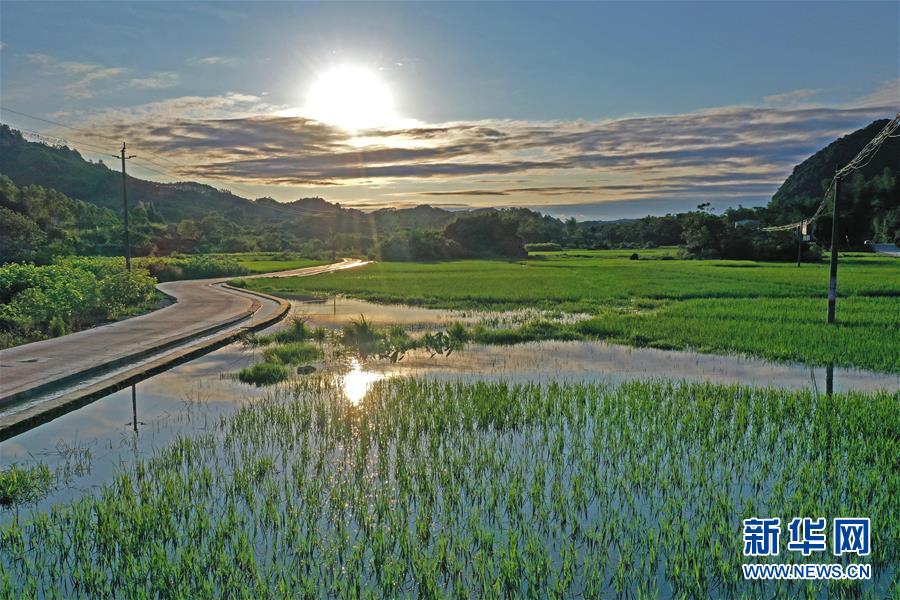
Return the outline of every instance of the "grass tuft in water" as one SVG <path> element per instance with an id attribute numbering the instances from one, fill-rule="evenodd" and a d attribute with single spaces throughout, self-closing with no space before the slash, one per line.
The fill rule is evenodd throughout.
<path id="1" fill-rule="evenodd" d="M 280 363 L 270 362 L 261 362 L 240 370 L 237 376 L 241 382 L 251 384 L 258 386 L 272 385 L 288 379 L 289 372 L 286 366 Z"/>
<path id="2" fill-rule="evenodd" d="M 0 506 L 6 507 L 17 506 L 37 501 L 44 497 L 50 491 L 53 481 L 53 477 L 49 468 L 43 464 L 39 464 L 29 467 L 22 467 L 14 464 L 0 472 Z"/>
<path id="3" fill-rule="evenodd" d="M 322 350 L 310 342 L 291 342 L 268 347 L 263 352 L 263 358 L 264 362 L 275 363 L 286 365 L 297 365 L 310 362 L 319 359 L 322 355 Z"/>

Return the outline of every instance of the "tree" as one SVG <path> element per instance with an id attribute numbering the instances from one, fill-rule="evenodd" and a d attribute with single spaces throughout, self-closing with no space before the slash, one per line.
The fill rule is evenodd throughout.
<path id="1" fill-rule="evenodd" d="M 493 212 L 489 213 L 461 216 L 455 221 L 446 226 L 444 230 L 444 237 L 456 243 L 465 255 L 472 256 L 527 257 L 522 239 L 518 236 L 516 224 L 502 219 L 500 214 Z"/>

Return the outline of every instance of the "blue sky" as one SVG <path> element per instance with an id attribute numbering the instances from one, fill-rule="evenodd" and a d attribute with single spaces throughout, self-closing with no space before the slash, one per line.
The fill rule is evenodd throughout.
<path id="1" fill-rule="evenodd" d="M 580 218 L 616 218 L 685 209 L 709 200 L 716 206 L 764 204 L 794 165 L 830 140 L 900 110 L 900 3 L 491 3 L 316 4 L 262 3 L 4 3 L 0 7 L 0 98 L 4 106 L 116 138 L 123 136 L 167 173 L 135 172 L 154 179 L 198 179 L 251 196 L 270 195 L 282 201 L 312 194 L 362 207 L 427 203 L 449 206 L 521 205 Z M 349 131 L 311 108 L 309 94 L 323 75 L 346 64 L 370 71 L 391 95 L 391 121 L 378 114 L 365 131 Z M 104 147 L 109 141 L 4 112 L 2 121 L 59 138 Z M 342 86 L 354 100 L 340 110 L 371 110 L 372 90 Z"/>

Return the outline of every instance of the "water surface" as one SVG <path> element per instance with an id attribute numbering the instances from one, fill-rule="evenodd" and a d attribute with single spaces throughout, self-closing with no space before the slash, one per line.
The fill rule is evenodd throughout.
<path id="1" fill-rule="evenodd" d="M 170 444 L 176 437 L 203 431 L 237 407 L 268 395 L 290 394 L 290 383 L 264 389 L 241 383 L 229 375 L 258 360 L 259 350 L 235 343 L 107 396 L 1 443 L 0 458 L 2 465 L 40 461 L 68 476 L 68 482 L 39 505 L 46 507 L 49 503 L 69 499 L 111 480 L 115 470 Z M 579 380 L 584 381 L 622 381 L 631 379 L 668 378 L 779 387 L 825 393 L 829 369 L 740 357 L 628 347 L 593 341 L 562 342 L 550 341 L 507 346 L 470 345 L 447 356 L 432 356 L 422 350 L 412 352 L 395 364 L 381 360 L 347 357 L 336 363 L 318 363 L 318 375 L 335 379 L 350 399 L 358 403 L 372 383 L 384 378 L 411 375 L 444 379 L 500 379 L 511 381 Z M 296 303 L 296 308 L 309 315 L 311 325 L 337 328 L 362 314 L 379 325 L 400 324 L 410 328 L 441 327 L 459 319 L 471 323 L 486 318 L 499 322 L 512 322 L 525 317 L 522 313 L 507 315 L 376 305 L 357 300 L 336 299 L 317 303 Z M 899 376 L 835 367 L 831 378 L 833 391 L 900 390 Z M 9 511 L 0 511 L 0 521 L 10 517 Z"/>

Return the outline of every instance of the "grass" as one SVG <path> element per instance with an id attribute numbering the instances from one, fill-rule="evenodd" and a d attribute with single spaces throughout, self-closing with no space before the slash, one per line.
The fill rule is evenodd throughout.
<path id="1" fill-rule="evenodd" d="M 53 477 L 48 467 L 42 463 L 29 467 L 21 467 L 14 464 L 0 471 L 0 506 L 4 507 L 17 506 L 39 500 L 49 492 L 53 482 Z"/>
<path id="2" fill-rule="evenodd" d="M 660 260 L 675 255 L 673 250 L 638 251 L 642 260 L 629 260 L 630 251 L 585 251 L 539 254 L 522 261 L 463 261 L 424 264 L 384 263 L 314 277 L 246 280 L 250 288 L 285 297 L 301 297 L 336 293 L 378 302 L 410 304 L 439 308 L 502 310 L 526 307 L 589 313 L 593 318 L 578 329 L 559 327 L 560 334 L 599 338 L 633 345 L 748 354 L 775 360 L 798 361 L 816 365 L 831 364 L 900 373 L 900 346 L 896 333 L 900 324 L 900 263 L 894 258 L 859 254 L 841 255 L 839 277 L 838 326 L 824 325 L 828 268 L 826 263 L 801 265 L 744 261 Z"/>
<path id="3" fill-rule="evenodd" d="M 237 376 L 241 382 L 251 384 L 258 386 L 272 385 L 288 379 L 289 372 L 286 366 L 280 362 L 261 362 L 240 370 Z"/>
<path id="4" fill-rule="evenodd" d="M 250 273 L 264 273 L 282 271 L 324 265 L 331 261 L 305 258 L 288 253 L 280 252 L 271 253 L 233 253 L 212 255 L 219 257 L 229 258 L 234 260 Z"/>
<path id="5" fill-rule="evenodd" d="M 900 528 L 895 502 L 900 494 L 900 395 L 887 393 L 814 396 L 810 393 L 706 384 L 639 382 L 616 385 L 561 383 L 513 385 L 502 383 L 445 383 L 413 379 L 383 380 L 356 406 L 324 379 L 300 379 L 290 393 L 247 404 L 197 436 L 181 438 L 158 454 L 118 473 L 112 482 L 79 498 L 0 527 L 0 593 L 4 597 L 131 597 L 156 594 L 168 597 L 280 597 L 534 597 L 885 597 L 897 594 Z M 872 555 L 853 560 L 873 565 L 874 580 L 863 582 L 750 583 L 742 579 L 741 520 L 748 517 L 867 516 L 873 520 Z M 804 558 L 782 542 L 781 554 L 770 562 L 834 562 L 830 552 Z"/>
<path id="6" fill-rule="evenodd" d="M 318 347 L 311 343 L 307 342 L 290 342 L 284 344 L 276 345 L 266 348 L 263 352 L 263 361 L 273 363 L 279 363 L 283 365 L 297 365 L 310 362 L 321 358 L 322 352 Z"/>

